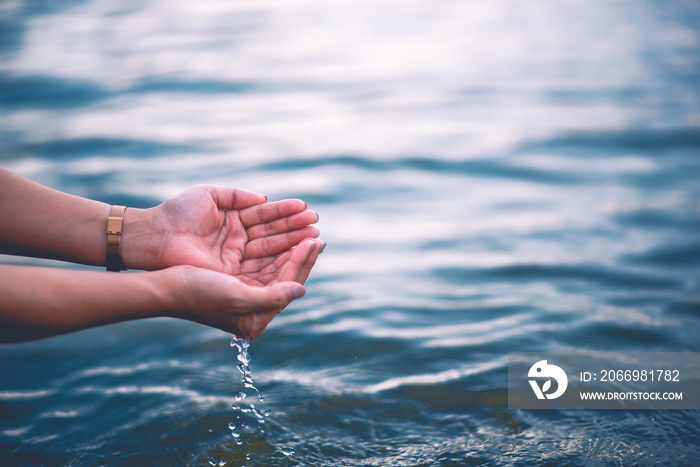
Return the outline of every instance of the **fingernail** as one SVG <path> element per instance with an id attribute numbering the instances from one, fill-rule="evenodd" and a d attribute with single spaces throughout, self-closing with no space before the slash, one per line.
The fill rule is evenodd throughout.
<path id="1" fill-rule="evenodd" d="M 318 222 L 320 218 L 319 214 L 318 213 L 314 213 L 316 214 L 316 222 Z"/>
<path id="2" fill-rule="evenodd" d="M 322 241 L 323 243 L 320 248 L 319 250 L 319 254 L 323 252 L 327 245 L 325 241 Z"/>
<path id="3" fill-rule="evenodd" d="M 300 285 L 293 287 L 290 291 L 291 296 L 293 301 L 294 300 L 300 298 L 304 296 L 306 291 L 304 287 Z"/>

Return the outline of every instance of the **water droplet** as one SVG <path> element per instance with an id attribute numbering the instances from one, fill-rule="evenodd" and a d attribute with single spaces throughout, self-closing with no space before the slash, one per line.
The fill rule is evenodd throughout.
<path id="1" fill-rule="evenodd" d="M 225 460 L 221 460 L 218 462 L 218 466 L 221 467 L 225 466 L 227 463 L 227 461 Z"/>
<path id="2" fill-rule="evenodd" d="M 246 459 L 249 460 L 251 459 L 251 454 L 249 453 L 246 454 Z"/>
<path id="3" fill-rule="evenodd" d="M 238 392 L 234 397 L 234 399 L 238 402 L 239 402 L 246 398 L 246 394 L 243 392 Z"/>
<path id="4" fill-rule="evenodd" d="M 235 423 L 231 422 L 229 422 L 228 426 L 230 430 L 234 430 L 236 427 Z"/>
<path id="5" fill-rule="evenodd" d="M 217 463 L 216 459 L 212 458 L 211 457 L 208 461 L 209 464 L 216 467 Z"/>
<path id="6" fill-rule="evenodd" d="M 240 352 L 237 357 L 238 361 L 247 366 L 250 362 L 250 358 L 247 352 Z"/>
<path id="7" fill-rule="evenodd" d="M 270 409 L 266 409 L 262 411 L 262 415 L 266 417 L 271 415 L 271 411 Z"/>
<path id="8" fill-rule="evenodd" d="M 293 448 L 289 446 L 286 446 L 281 448 L 281 452 L 286 456 L 290 456 L 294 454 L 295 452 L 294 448 Z"/>
<path id="9" fill-rule="evenodd" d="M 238 445 L 242 445 L 243 443 L 242 439 L 238 438 L 236 440 L 236 444 Z"/>
<path id="10" fill-rule="evenodd" d="M 238 430 L 234 429 L 232 429 L 231 433 L 234 438 L 240 438 L 241 434 Z"/>

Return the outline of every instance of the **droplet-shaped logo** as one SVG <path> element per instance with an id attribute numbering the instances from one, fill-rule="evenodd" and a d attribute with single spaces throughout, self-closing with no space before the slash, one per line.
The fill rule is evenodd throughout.
<path id="1" fill-rule="evenodd" d="M 528 380 L 538 399 L 555 399 L 561 396 L 565 391 L 568 385 L 568 379 L 565 372 L 559 367 L 555 365 L 547 363 L 547 360 L 541 360 L 534 364 L 530 369 L 528 373 L 528 378 L 536 378 Z M 557 386 L 555 391 L 551 393 L 547 392 L 551 389 L 552 384 L 552 380 L 556 381 Z M 538 380 L 546 378 L 540 387 Z"/>

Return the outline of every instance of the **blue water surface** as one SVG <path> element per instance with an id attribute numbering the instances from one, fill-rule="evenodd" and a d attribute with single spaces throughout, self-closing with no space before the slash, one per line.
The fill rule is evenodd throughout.
<path id="1" fill-rule="evenodd" d="M 82 196 L 137 207 L 152 206 L 196 183 L 234 186 L 268 194 L 271 199 L 302 198 L 320 215 L 321 237 L 329 244 L 307 283 L 308 296 L 289 307 L 250 348 L 252 373 L 271 413 L 264 427 L 243 432 L 243 449 L 230 436 L 233 396 L 242 388 L 229 335 L 190 322 L 162 319 L 125 323 L 29 343 L 0 346 L 0 464 L 10 466 L 135 465 L 322 466 L 697 465 L 700 461 L 700 419 L 698 410 L 514 410 L 507 407 L 507 354 L 528 351 L 700 352 L 700 9 L 696 1 L 594 0 L 584 2 L 419 0 L 182 2 L 85 0 L 0 2 L 0 165 L 38 182 Z M 76 266 L 4 256 L 3 262 Z"/>

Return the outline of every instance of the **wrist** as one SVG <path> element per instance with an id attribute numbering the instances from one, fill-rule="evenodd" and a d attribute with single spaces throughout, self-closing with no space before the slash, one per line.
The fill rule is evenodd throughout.
<path id="1" fill-rule="evenodd" d="M 128 207 L 124 213 L 122 230 L 121 247 L 121 258 L 124 265 L 127 269 L 136 269 L 149 270 L 158 269 L 155 259 L 157 254 L 157 249 L 153 241 L 156 229 L 152 222 L 152 209 L 143 209 Z"/>
<path id="2" fill-rule="evenodd" d="M 186 313 L 186 309 L 183 299 L 183 283 L 175 267 L 161 270 L 144 272 L 133 274 L 138 275 L 148 283 L 153 305 L 157 317 L 162 317 L 183 318 Z"/>
<path id="3" fill-rule="evenodd" d="M 146 273 L 151 279 L 162 312 L 162 316 L 167 317 L 185 319 L 191 319 L 192 316 L 197 288 L 192 286 L 192 279 L 188 270 L 196 269 L 188 266 L 176 266 L 168 268 L 152 271 Z"/>

